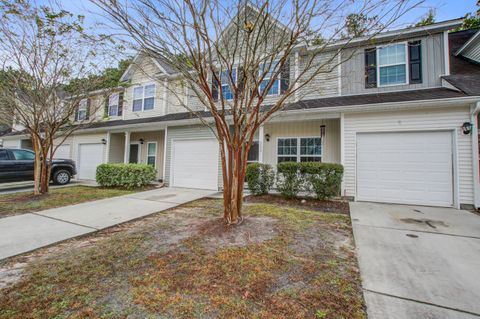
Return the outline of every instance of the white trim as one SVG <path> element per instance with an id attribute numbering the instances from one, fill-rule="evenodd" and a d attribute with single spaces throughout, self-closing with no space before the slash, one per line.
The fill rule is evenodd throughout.
<path id="1" fill-rule="evenodd" d="M 135 142 L 130 142 L 129 147 L 129 156 L 128 163 L 131 163 L 129 162 L 130 158 L 130 147 L 133 145 L 138 145 L 137 162 L 135 163 L 140 164 L 141 162 L 141 158 L 142 160 L 141 153 L 141 143 L 137 141 L 133 141 Z"/>
<path id="2" fill-rule="evenodd" d="M 300 59 L 299 57 L 299 53 L 297 50 L 295 53 L 295 66 L 294 70 L 295 74 L 295 82 L 294 87 L 295 91 L 294 96 L 294 101 L 297 102 L 298 102 L 299 98 L 299 94 L 298 89 L 299 86 L 298 79 L 300 73 L 299 68 Z"/>
<path id="3" fill-rule="evenodd" d="M 408 63 L 409 65 L 408 48 L 408 42 L 397 42 L 392 44 L 377 46 L 376 49 L 376 69 L 377 83 L 377 87 L 389 87 L 394 86 L 405 85 L 409 84 L 409 70 Z M 402 66 L 400 65 L 405 65 L 405 69 L 406 73 L 405 82 L 403 83 L 386 84 L 382 85 L 380 81 L 380 68 L 384 67 L 397 66 Z M 380 65 L 380 49 L 385 48 L 392 47 L 390 46 L 395 46 L 398 45 L 404 45 L 405 49 L 405 63 L 400 63 Z"/>
<path id="4" fill-rule="evenodd" d="M 458 129 L 456 128 L 452 130 L 451 129 L 452 135 L 452 160 L 453 168 L 452 166 L 453 174 L 453 207 L 459 209 L 460 209 L 460 201 L 459 197 L 460 191 L 459 165 L 458 152 Z"/>
<path id="5" fill-rule="evenodd" d="M 167 148 L 168 138 L 167 140 L 168 132 L 168 126 L 166 126 L 164 132 L 164 142 L 163 149 L 164 147 L 163 154 L 163 166 L 162 179 L 165 183 L 166 166 L 167 158 Z"/>
<path id="6" fill-rule="evenodd" d="M 281 69 L 279 74 L 281 76 L 274 81 L 278 81 L 278 89 L 277 93 L 269 94 L 270 89 L 272 89 L 272 88 L 274 84 L 273 83 L 269 90 L 265 93 L 264 97 L 273 97 L 281 95 L 281 87 L 282 83 L 281 74 Z M 275 69 L 280 60 L 277 59 L 270 62 L 265 62 L 259 65 L 262 66 L 268 64 Z M 267 82 L 267 86 L 271 79 L 271 77 L 264 77 L 262 81 L 261 80 L 258 87 L 259 91 L 259 95 L 263 95 L 262 94 L 264 90 L 260 90 L 261 82 L 265 81 L 269 81 Z M 270 72 L 270 70 L 266 71 L 260 67 L 258 77 L 268 72 Z M 294 71 L 297 72 L 297 70 Z"/>
<path id="7" fill-rule="evenodd" d="M 450 53 L 449 49 L 448 32 L 449 31 L 444 31 L 443 33 L 443 37 L 444 55 L 444 63 L 445 75 L 450 75 L 450 61 L 449 57 Z"/>
<path id="8" fill-rule="evenodd" d="M 337 58 L 338 56 L 338 62 L 337 60 L 338 66 L 338 95 L 342 96 L 342 62 L 341 55 L 342 51 L 340 49 Z"/>
<path id="9" fill-rule="evenodd" d="M 478 130 L 478 122 L 477 117 L 480 110 L 480 102 L 477 102 L 476 105 L 472 105 L 471 110 L 471 118 L 470 120 L 473 126 L 472 127 L 471 135 L 472 151 L 473 178 L 474 198 L 474 204 L 475 208 L 480 207 L 480 176 L 479 167 L 480 163 L 479 159 Z"/>
<path id="10" fill-rule="evenodd" d="M 148 164 L 148 158 L 152 156 L 148 154 L 149 150 L 149 144 L 155 144 L 155 153 L 153 156 L 155 157 L 154 168 L 157 169 L 158 165 L 158 142 L 156 141 L 147 141 L 146 144 L 147 145 L 146 160 L 145 164 L 149 165 Z"/>

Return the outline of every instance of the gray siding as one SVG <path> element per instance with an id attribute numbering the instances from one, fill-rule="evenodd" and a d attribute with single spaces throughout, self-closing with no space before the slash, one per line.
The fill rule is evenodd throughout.
<path id="1" fill-rule="evenodd" d="M 342 51 L 342 60 L 344 61 L 341 67 L 341 77 L 342 87 L 341 91 L 342 95 L 370 93 L 375 93 L 387 91 L 412 90 L 417 89 L 442 86 L 440 76 L 445 74 L 444 57 L 444 51 L 443 32 L 426 37 L 409 39 L 408 41 L 422 40 L 422 72 L 423 82 L 419 84 L 411 84 L 373 88 L 365 88 L 365 64 L 364 51 L 365 47 L 354 49 L 350 49 Z"/>
<path id="2" fill-rule="evenodd" d="M 168 127 L 167 132 L 167 140 L 165 165 L 165 177 L 164 179 L 166 184 L 169 185 L 171 172 L 170 171 L 171 167 L 172 147 L 172 140 L 177 139 L 194 139 L 211 138 L 215 138 L 215 137 L 211 130 L 205 126 L 199 125 L 191 125 L 187 126 Z M 223 183 L 221 167 L 221 159 L 219 155 L 218 162 L 218 182 L 219 188 L 223 188 Z"/>

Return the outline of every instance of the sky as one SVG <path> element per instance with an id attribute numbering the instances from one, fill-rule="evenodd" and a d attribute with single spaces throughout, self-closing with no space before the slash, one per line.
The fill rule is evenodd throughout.
<path id="1" fill-rule="evenodd" d="M 423 3 L 400 18 L 392 28 L 402 28 L 413 24 L 428 13 L 429 9 L 433 9 L 435 13 L 435 21 L 438 22 L 462 17 L 469 13 L 476 12 L 477 8 L 476 4 L 477 0 L 424 0 Z M 86 24 L 92 26 L 99 22 L 107 23 L 101 15 L 101 11 L 93 4 L 88 0 L 58 0 L 64 8 L 72 13 L 84 15 Z M 41 4 L 43 2 L 47 2 L 50 0 L 36 0 L 37 4 Z M 98 32 L 106 33 L 106 30 L 102 30 L 96 26 Z M 131 56 L 132 52 L 131 51 L 126 54 Z M 410 0 L 413 1 L 422 1 L 422 0 Z M 227 1 L 236 1 L 234 0 L 224 0 Z M 344 0 L 336 0 L 340 2 Z"/>

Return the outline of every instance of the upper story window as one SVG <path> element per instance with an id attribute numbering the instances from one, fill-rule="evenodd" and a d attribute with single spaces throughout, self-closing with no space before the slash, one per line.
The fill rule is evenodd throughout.
<path id="1" fill-rule="evenodd" d="M 135 87 L 133 93 L 133 105 L 132 109 L 134 112 L 150 110 L 154 109 L 155 91 L 155 84 L 150 84 L 142 86 Z"/>
<path id="2" fill-rule="evenodd" d="M 373 48 L 369 48 L 365 50 L 365 88 L 371 88 L 398 85 L 422 83 L 422 67 L 421 40 L 416 41 L 411 41 L 407 43 L 399 43 Z"/>
<path id="3" fill-rule="evenodd" d="M 379 85 L 384 86 L 406 84 L 407 82 L 407 47 L 406 43 L 401 43 L 378 48 L 378 65 Z"/>
<path id="4" fill-rule="evenodd" d="M 88 99 L 83 99 L 81 100 L 80 101 L 78 107 L 76 119 L 79 121 L 82 121 L 87 119 L 88 117 Z"/>
<path id="5" fill-rule="evenodd" d="M 274 61 L 270 64 L 271 63 L 265 63 L 261 65 L 260 64 L 259 73 L 259 77 L 260 77 L 265 74 L 265 76 L 260 84 L 259 88 L 260 90 L 260 94 L 263 94 L 262 93 L 270 82 L 273 76 L 274 71 L 277 67 L 278 61 Z M 272 85 L 266 94 L 267 96 L 272 95 L 278 95 L 282 93 L 280 92 L 281 86 L 281 81 L 280 77 L 276 79 L 275 79 Z M 271 68 L 267 70 L 268 66 L 269 67 Z"/>
<path id="6" fill-rule="evenodd" d="M 108 101 L 108 115 L 111 116 L 116 116 L 118 115 L 119 103 L 119 93 L 114 93 L 110 95 Z"/>
<path id="7" fill-rule="evenodd" d="M 233 94 L 230 85 L 230 79 L 228 70 L 223 70 L 220 75 L 221 87 L 224 99 L 227 100 L 232 100 L 233 98 Z M 234 83 L 236 83 L 237 77 L 237 69 L 233 67 L 231 74 L 231 78 L 232 78 Z"/>

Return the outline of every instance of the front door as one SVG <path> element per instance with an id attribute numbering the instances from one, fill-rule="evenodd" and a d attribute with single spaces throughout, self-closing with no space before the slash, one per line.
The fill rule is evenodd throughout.
<path id="1" fill-rule="evenodd" d="M 138 163 L 139 161 L 139 144 L 131 144 L 130 147 L 129 163 Z"/>

